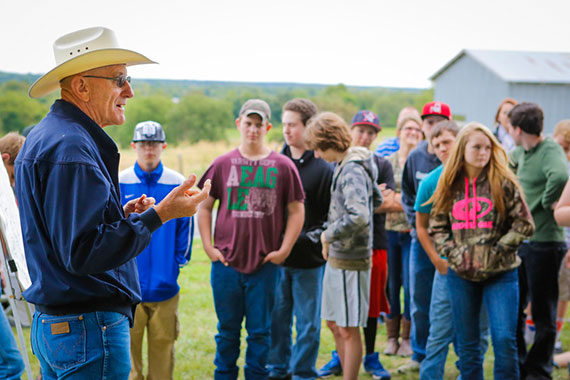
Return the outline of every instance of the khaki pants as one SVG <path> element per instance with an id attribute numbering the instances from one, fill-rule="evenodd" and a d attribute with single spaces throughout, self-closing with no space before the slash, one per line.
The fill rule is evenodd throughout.
<path id="1" fill-rule="evenodd" d="M 131 371 L 129 376 L 129 380 L 144 380 L 142 361 L 142 344 L 145 327 L 147 330 L 148 352 L 148 373 L 147 380 L 162 380 L 173 379 L 174 361 L 174 344 L 179 332 L 178 313 L 179 293 L 177 295 L 168 300 L 160 302 L 143 302 L 137 306 L 135 316 L 134 325 L 131 331 Z"/>

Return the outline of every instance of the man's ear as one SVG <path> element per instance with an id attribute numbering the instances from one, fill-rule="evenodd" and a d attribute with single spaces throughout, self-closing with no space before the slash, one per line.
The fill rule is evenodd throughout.
<path id="1" fill-rule="evenodd" d="M 10 154 L 8 153 L 2 153 L 2 159 L 5 163 L 9 162 L 10 158 Z"/>
<path id="2" fill-rule="evenodd" d="M 168 144 L 165 142 L 164 142 L 162 146 L 163 151 L 165 149 L 166 149 Z"/>
<path id="3" fill-rule="evenodd" d="M 239 130 L 240 121 L 240 118 L 238 117 L 235 121 L 236 126 Z"/>
<path id="4" fill-rule="evenodd" d="M 79 75 L 75 75 L 71 80 L 70 86 L 72 93 L 76 96 L 81 100 L 85 102 L 89 101 L 90 97 L 90 89 L 85 78 Z"/>
<path id="5" fill-rule="evenodd" d="M 272 124 L 270 123 L 269 123 L 268 122 L 266 132 L 270 132 L 268 131 L 272 128 Z"/>
<path id="6" fill-rule="evenodd" d="M 136 144 L 133 142 L 131 142 L 131 145 L 132 149 L 136 149 Z"/>

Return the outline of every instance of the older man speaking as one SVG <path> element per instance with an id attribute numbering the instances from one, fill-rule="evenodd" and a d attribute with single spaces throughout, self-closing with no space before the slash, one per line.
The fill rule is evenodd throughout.
<path id="1" fill-rule="evenodd" d="M 49 113 L 30 133 L 16 161 L 16 184 L 27 263 L 32 283 L 23 296 L 36 306 L 32 329 L 32 347 L 40 362 L 44 379 L 80 378 L 85 379 L 127 379 L 130 369 L 129 344 L 129 327 L 132 323 L 135 307 L 141 299 L 135 258 L 150 242 L 152 232 L 170 219 L 194 215 L 199 203 L 208 197 L 209 184 L 200 192 L 190 190 L 197 178 L 193 174 L 155 206 L 152 198 L 141 197 L 121 206 L 118 178 L 119 153 L 113 140 L 104 132 L 103 127 L 125 123 L 124 108 L 128 99 L 134 96 L 127 73 L 127 65 L 155 63 L 139 53 L 120 48 L 113 32 L 107 28 L 97 27 L 73 32 L 55 40 L 54 49 L 57 66 L 34 83 L 29 92 L 31 97 L 41 97 L 61 88 L 61 99 L 55 101 Z"/>

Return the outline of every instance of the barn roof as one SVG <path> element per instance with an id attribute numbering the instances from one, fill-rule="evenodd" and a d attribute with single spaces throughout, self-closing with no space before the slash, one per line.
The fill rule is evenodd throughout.
<path id="1" fill-rule="evenodd" d="M 429 78 L 434 81 L 450 67 L 463 57 L 467 55 L 471 57 L 485 67 L 507 82 L 520 83 L 570 84 L 570 53 L 560 52 L 539 52 L 517 51 L 479 50 L 464 49 Z"/>

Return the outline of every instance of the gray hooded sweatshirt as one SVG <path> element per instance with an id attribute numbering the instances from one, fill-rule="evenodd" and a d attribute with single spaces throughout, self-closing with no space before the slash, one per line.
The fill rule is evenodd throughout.
<path id="1" fill-rule="evenodd" d="M 354 147 L 349 149 L 348 153 L 335 169 L 331 186 L 331 201 L 328 214 L 328 225 L 324 233 L 329 246 L 329 257 L 336 262 L 346 260 L 356 260 L 361 261 L 371 256 L 372 248 L 373 228 L 372 227 L 374 210 L 382 204 L 382 196 L 376 184 L 377 168 L 373 161 L 373 154 L 367 149 L 360 147 Z"/>

